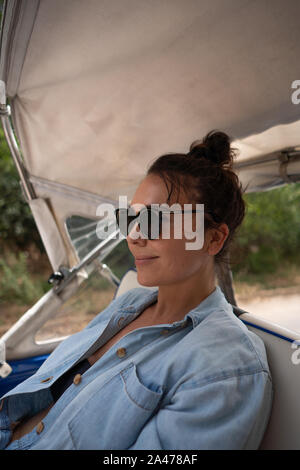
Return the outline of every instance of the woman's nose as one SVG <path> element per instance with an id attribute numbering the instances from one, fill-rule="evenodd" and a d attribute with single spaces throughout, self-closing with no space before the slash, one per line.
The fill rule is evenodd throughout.
<path id="1" fill-rule="evenodd" d="M 142 234 L 140 231 L 139 223 L 137 222 L 136 222 L 128 234 L 126 238 L 128 243 L 140 243 L 145 244 L 146 242 L 146 238 L 142 236 Z"/>

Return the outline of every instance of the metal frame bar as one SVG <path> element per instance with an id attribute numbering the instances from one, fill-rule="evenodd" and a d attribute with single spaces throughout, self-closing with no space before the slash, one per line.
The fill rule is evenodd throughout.
<path id="1" fill-rule="evenodd" d="M 60 267 L 59 271 L 55 272 L 53 280 L 51 280 L 51 275 L 48 282 L 55 284 L 54 289 L 55 293 L 58 294 L 74 279 L 83 268 L 85 268 L 98 258 L 103 248 L 119 231 L 114 231 L 111 235 L 101 242 L 87 255 L 75 266 L 71 269 L 64 267 Z M 114 285 L 119 286 L 120 280 L 112 272 L 106 264 L 100 263 L 100 273 L 105 277 L 109 279 Z M 112 249 L 115 245 L 119 244 L 119 239 L 117 243 L 113 244 Z"/>
<path id="2" fill-rule="evenodd" d="M 24 196 L 27 202 L 31 200 L 36 199 L 36 196 L 33 187 L 30 182 L 27 171 L 22 162 L 21 157 L 14 134 L 12 128 L 9 118 L 10 108 L 11 107 L 7 106 L 7 114 L 4 114 L 3 107 L 0 112 L 2 125 L 6 139 L 8 144 L 15 164 L 19 175 Z"/>
<path id="3" fill-rule="evenodd" d="M 11 154 L 13 159 L 19 175 L 24 196 L 27 202 L 36 198 L 35 192 L 33 187 L 29 180 L 28 172 L 23 163 L 21 155 L 14 133 L 13 128 L 10 117 L 11 115 L 11 110 L 10 106 L 6 104 L 6 94 L 5 83 L 0 79 L 0 117 L 6 140 L 10 149 Z"/>

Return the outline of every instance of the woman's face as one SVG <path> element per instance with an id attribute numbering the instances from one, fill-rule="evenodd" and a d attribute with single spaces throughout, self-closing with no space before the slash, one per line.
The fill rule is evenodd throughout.
<path id="1" fill-rule="evenodd" d="M 186 242 L 190 243 L 195 240 L 185 238 L 183 229 L 181 239 L 175 238 L 172 232 L 174 221 L 174 214 L 170 216 L 170 238 L 166 239 L 161 236 L 157 239 L 151 240 L 144 238 L 136 238 L 137 232 L 140 230 L 136 222 L 127 237 L 128 246 L 132 254 L 136 260 L 136 264 L 138 281 L 141 285 L 150 286 L 168 285 L 180 283 L 186 280 L 192 276 L 200 276 L 206 272 L 208 267 L 212 268 L 214 261 L 214 256 L 221 248 L 225 240 L 220 245 L 220 234 L 215 234 L 215 230 L 207 230 L 204 236 L 204 241 L 202 249 L 186 249 Z M 163 204 L 167 204 L 168 192 L 163 179 L 156 175 L 148 175 L 140 183 L 134 195 L 130 205 L 133 206 L 135 212 L 138 213 L 140 209 L 139 205 Z M 184 204 L 191 204 L 191 202 L 181 190 L 177 200 L 172 200 L 174 192 L 168 206 L 170 206 L 175 203 L 180 204 L 181 208 L 184 209 Z M 140 262 L 136 259 L 146 257 L 155 257 L 151 260 L 146 262 Z M 193 231 L 195 228 L 196 214 L 192 214 L 193 226 Z M 182 226 L 185 218 L 182 216 Z M 195 202 L 192 209 L 196 208 Z"/>

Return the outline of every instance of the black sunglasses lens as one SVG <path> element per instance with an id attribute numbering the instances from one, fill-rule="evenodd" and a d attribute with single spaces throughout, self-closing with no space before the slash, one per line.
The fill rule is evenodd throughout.
<path id="1" fill-rule="evenodd" d="M 162 223 L 162 215 L 160 211 L 149 208 L 146 208 L 141 210 L 139 217 L 140 224 L 140 229 L 142 233 L 147 239 L 152 240 L 160 238 Z"/>
<path id="2" fill-rule="evenodd" d="M 115 213 L 117 225 L 119 228 L 121 233 L 126 237 L 127 237 L 128 233 L 128 227 L 129 223 L 128 220 L 129 218 L 128 213 L 128 209 L 124 208 L 117 208 L 116 210 L 115 208 Z"/>
<path id="3" fill-rule="evenodd" d="M 117 208 L 116 210 L 115 208 L 115 213 L 117 225 L 119 228 L 123 236 L 127 237 L 130 232 L 135 224 L 134 221 L 136 222 L 139 217 L 138 215 L 129 215 L 129 209 L 125 208 Z"/>
<path id="4" fill-rule="evenodd" d="M 159 238 L 161 231 L 161 213 L 155 210 L 149 210 L 149 226 L 148 231 L 149 235 L 149 239 L 153 240 Z"/>
<path id="5" fill-rule="evenodd" d="M 140 230 L 144 237 L 151 240 L 159 238 L 161 232 L 162 218 L 162 214 L 155 210 L 151 210 L 151 208 L 145 208 L 141 210 L 138 215 L 133 216 L 128 214 L 130 210 L 117 208 L 115 211 L 116 219 L 119 228 L 122 234 L 127 237 L 134 225 L 133 221 L 138 222 Z"/>

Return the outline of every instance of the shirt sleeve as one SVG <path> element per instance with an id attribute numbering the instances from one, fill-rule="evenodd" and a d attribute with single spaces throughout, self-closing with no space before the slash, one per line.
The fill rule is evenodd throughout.
<path id="1" fill-rule="evenodd" d="M 159 409 L 157 413 L 147 422 L 130 450 L 153 449 L 169 450 L 236 449 L 257 449 L 263 437 L 270 414 L 273 394 L 271 378 L 267 372 L 261 371 L 256 373 L 233 376 L 203 384 L 195 382 L 184 384 L 178 388 L 169 404 Z"/>

